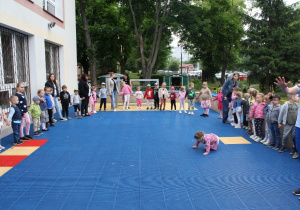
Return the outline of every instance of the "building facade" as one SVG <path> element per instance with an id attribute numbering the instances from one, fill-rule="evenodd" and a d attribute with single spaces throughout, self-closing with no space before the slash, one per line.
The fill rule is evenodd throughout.
<path id="1" fill-rule="evenodd" d="M 9 108 L 9 97 L 15 94 L 16 88 L 18 82 L 24 82 L 26 87 L 25 92 L 28 102 L 31 103 L 31 98 L 36 95 L 38 89 L 43 89 L 46 81 L 50 73 L 54 73 L 61 90 L 61 85 L 66 85 L 71 94 L 74 88 L 77 88 L 77 69 L 76 34 L 76 25 L 75 0 L 1 0 L 0 3 L 0 104 L 7 112 Z"/>

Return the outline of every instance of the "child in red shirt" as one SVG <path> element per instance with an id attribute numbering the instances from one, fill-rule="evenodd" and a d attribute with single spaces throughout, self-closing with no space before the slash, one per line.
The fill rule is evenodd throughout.
<path id="1" fill-rule="evenodd" d="M 171 110 L 169 111 L 172 111 L 174 105 L 174 111 L 176 111 L 176 98 L 177 96 L 175 92 L 175 88 L 173 87 L 171 87 L 171 92 L 169 97 L 171 100 Z"/>
<path id="2" fill-rule="evenodd" d="M 149 103 L 151 107 L 151 111 L 153 108 L 153 103 L 154 93 L 152 88 L 151 90 L 151 85 L 149 84 L 147 85 L 148 89 L 145 91 L 144 98 L 147 98 L 147 110 L 149 110 Z"/>

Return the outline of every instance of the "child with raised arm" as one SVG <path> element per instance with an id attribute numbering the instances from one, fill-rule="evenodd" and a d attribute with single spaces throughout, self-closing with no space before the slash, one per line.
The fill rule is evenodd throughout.
<path id="1" fill-rule="evenodd" d="M 188 114 L 190 115 L 194 115 L 194 111 L 193 113 L 194 109 L 195 101 L 195 96 L 194 83 L 192 82 L 189 83 L 189 87 L 186 91 L 186 96 L 184 97 L 188 98 L 188 112 L 189 110 Z"/>
<path id="2" fill-rule="evenodd" d="M 207 82 L 203 82 L 202 87 L 202 88 L 196 98 L 198 99 L 200 97 L 201 106 L 204 110 L 203 114 L 199 115 L 201 116 L 208 117 L 209 115 L 209 110 L 211 106 L 212 97 L 210 89 L 209 90 Z"/>
<path id="3" fill-rule="evenodd" d="M 180 89 L 180 91 L 178 95 L 178 96 L 180 103 L 179 113 L 182 113 L 181 110 L 183 107 L 184 113 L 187 113 L 185 107 L 185 97 L 186 95 L 185 86 L 182 86 Z"/>
<path id="4" fill-rule="evenodd" d="M 217 99 L 218 103 L 218 109 L 220 112 L 220 116 L 217 118 L 222 119 L 223 119 L 223 106 L 222 99 L 223 97 L 222 88 L 221 86 L 218 90 L 218 94 L 217 97 L 212 101 L 216 101 Z"/>
<path id="5" fill-rule="evenodd" d="M 19 102 L 18 97 L 16 96 L 11 96 L 10 99 L 11 105 L 9 114 L 8 119 L 9 122 L 11 122 L 11 124 L 13 132 L 14 141 L 14 145 L 19 145 L 23 143 L 23 142 L 20 138 L 20 130 L 22 119 L 22 115 L 21 111 L 17 105 Z"/>
<path id="6" fill-rule="evenodd" d="M 276 94 L 275 94 L 270 97 L 271 101 L 272 99 L 272 104 L 269 110 L 266 121 L 270 126 L 271 131 L 272 135 L 272 140 L 268 147 L 273 147 L 274 150 L 278 150 L 280 149 L 281 141 L 281 135 L 278 123 L 278 120 L 281 109 L 280 100 L 280 96 Z"/>
<path id="7" fill-rule="evenodd" d="M 139 109 L 139 107 L 142 111 L 142 104 L 143 94 L 141 90 L 140 92 L 140 85 L 139 87 L 138 85 L 137 90 L 134 95 L 135 96 L 136 96 L 137 105 L 137 109 Z"/>
<path id="8" fill-rule="evenodd" d="M 109 94 L 107 90 L 104 81 L 101 85 L 101 88 L 99 92 L 99 97 L 101 98 L 100 101 L 100 106 L 99 110 L 100 112 L 102 108 L 102 104 L 104 107 L 104 111 L 106 111 L 106 105 L 107 95 Z"/>
<path id="9" fill-rule="evenodd" d="M 160 107 L 160 111 L 165 110 L 166 99 L 168 98 L 169 94 L 168 95 L 168 90 L 166 88 L 166 84 L 164 81 L 161 86 L 161 88 L 159 88 L 159 99 L 161 100 Z M 163 110 L 162 108 L 163 105 Z"/>
<path id="10" fill-rule="evenodd" d="M 173 87 L 171 87 L 171 92 L 169 97 L 171 102 L 171 110 L 169 111 L 172 111 L 174 105 L 174 111 L 176 111 L 176 100 L 177 96 L 175 92 L 175 88 Z"/>
<path id="11" fill-rule="evenodd" d="M 213 134 L 205 134 L 205 133 L 201 131 L 197 131 L 194 136 L 195 139 L 197 140 L 195 146 L 193 146 L 193 149 L 197 149 L 199 145 L 199 143 L 202 143 L 206 145 L 206 152 L 202 154 L 207 155 L 209 154 L 211 149 L 216 150 L 218 150 L 217 149 L 219 142 L 219 137 L 217 135 Z"/>
<path id="12" fill-rule="evenodd" d="M 258 93 L 256 98 L 256 102 L 254 103 L 249 115 L 250 120 L 254 119 L 255 130 L 256 132 L 256 136 L 253 136 L 252 139 L 256 142 L 260 142 L 262 139 L 262 134 L 264 118 L 265 118 L 264 113 L 264 109 L 266 104 L 264 101 L 264 94 L 260 93 Z"/>
<path id="13" fill-rule="evenodd" d="M 1 136 L 2 130 L 2 126 L 4 125 L 4 121 L 5 121 L 7 126 L 10 126 L 10 124 L 3 109 L 0 107 L 0 151 L 3 149 L 5 149 L 5 147 L 1 145 L 1 138 L 2 140 Z"/>
<path id="14" fill-rule="evenodd" d="M 15 95 L 16 97 L 17 95 L 19 103 L 17 105 L 19 108 L 21 112 L 22 116 L 22 121 L 20 129 L 20 134 L 21 140 L 28 140 L 33 138 L 29 135 L 30 127 L 30 123 L 31 125 L 30 118 L 28 112 L 27 106 L 27 102 L 26 98 L 24 94 L 25 90 L 25 86 L 23 82 L 19 82 L 16 87 L 17 91 Z M 24 125 L 25 127 L 26 136 L 23 132 Z"/>
<path id="15" fill-rule="evenodd" d="M 40 118 L 42 114 L 42 112 L 40 108 L 40 100 L 39 96 L 34 96 L 32 100 L 33 100 L 34 103 L 30 105 L 30 107 L 28 111 L 31 114 L 33 123 L 34 131 L 34 136 L 40 136 L 41 133 L 42 135 L 42 132 L 40 132 Z"/>
<path id="16" fill-rule="evenodd" d="M 241 123 L 242 107 L 241 108 L 242 100 L 242 92 L 238 91 L 236 94 L 236 97 L 234 101 L 233 108 L 233 113 L 236 115 L 237 119 L 237 124 L 235 124 L 235 128 L 241 128 Z"/>
<path id="17" fill-rule="evenodd" d="M 123 110 L 125 110 L 125 107 L 127 103 L 127 107 L 126 108 L 127 110 L 130 102 L 130 94 L 133 94 L 133 92 L 130 86 L 128 85 L 123 81 L 122 80 L 121 85 L 122 89 L 120 93 L 121 94 L 125 95 L 124 96 Z"/>
<path id="18" fill-rule="evenodd" d="M 285 102 L 281 109 L 278 120 L 279 126 L 280 129 L 283 125 L 284 126 L 282 142 L 282 145 L 279 151 L 280 153 L 285 152 L 286 148 L 286 144 L 289 136 L 293 139 L 295 138 L 295 125 L 297 118 L 298 109 L 299 105 L 294 102 L 298 102 L 299 100 L 299 96 L 298 94 L 296 95 L 287 94 L 289 101 Z"/>

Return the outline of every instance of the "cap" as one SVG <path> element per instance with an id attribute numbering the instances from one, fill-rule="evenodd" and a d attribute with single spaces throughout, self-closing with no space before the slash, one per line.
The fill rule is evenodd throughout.
<path id="1" fill-rule="evenodd" d="M 171 87 L 171 90 L 175 90 L 175 88 L 173 87 Z"/>
<path id="2" fill-rule="evenodd" d="M 275 94 L 271 96 L 270 97 L 271 101 L 273 98 L 278 98 L 280 101 L 281 97 L 277 94 Z"/>
<path id="3" fill-rule="evenodd" d="M 103 81 L 101 84 L 102 85 L 106 85 Z"/>
<path id="4" fill-rule="evenodd" d="M 40 97 L 39 96 L 35 96 L 31 99 L 34 101 L 40 100 Z"/>
<path id="5" fill-rule="evenodd" d="M 78 89 L 74 89 L 74 91 L 78 91 Z"/>
<path id="6" fill-rule="evenodd" d="M 159 84 L 157 83 L 153 84 L 156 86 Z"/>
<path id="7" fill-rule="evenodd" d="M 149 85 L 148 83 L 147 87 L 151 87 L 150 83 Z"/>

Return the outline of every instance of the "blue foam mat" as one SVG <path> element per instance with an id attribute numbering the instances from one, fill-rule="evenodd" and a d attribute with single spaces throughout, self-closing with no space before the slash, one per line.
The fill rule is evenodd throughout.
<path id="1" fill-rule="evenodd" d="M 81 119 L 74 119 L 63 122 L 57 122 L 56 127 L 40 136 L 39 139 L 50 139 L 48 142 L 0 178 L 0 209 L 132 209 L 261 209 L 295 209 L 300 207 L 297 196 L 292 195 L 292 191 L 300 186 L 300 172 L 299 161 L 292 159 L 288 151 L 282 154 L 268 148 L 261 144 L 251 141 L 243 129 L 235 129 L 217 119 L 218 113 L 211 111 L 208 118 L 199 117 L 203 110 L 196 104 L 197 109 L 194 116 L 167 111 L 161 112 L 103 112 Z M 253 143 L 244 145 L 224 145 L 221 141 L 217 152 L 213 151 L 207 156 L 203 155 L 204 150 L 203 146 L 196 150 L 191 149 L 195 142 L 192 135 L 199 130 L 209 133 L 214 133 L 223 137 L 242 136 Z M 12 135 L 2 139 L 2 144 L 8 148 L 12 145 Z"/>

